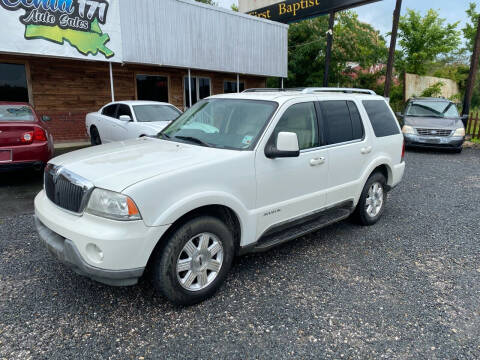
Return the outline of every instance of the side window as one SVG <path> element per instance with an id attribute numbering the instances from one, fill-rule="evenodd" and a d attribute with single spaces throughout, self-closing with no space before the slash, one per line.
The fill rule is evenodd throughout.
<path id="1" fill-rule="evenodd" d="M 300 150 L 312 148 L 319 146 L 318 135 L 318 126 L 314 103 L 312 102 L 305 102 L 292 105 L 286 111 L 276 126 L 274 133 L 275 141 L 279 132 L 292 132 L 297 133 Z"/>
<path id="2" fill-rule="evenodd" d="M 356 105 L 353 101 L 347 101 L 347 105 L 349 109 L 350 113 L 351 120 L 352 126 L 352 139 L 355 140 L 362 139 L 364 135 L 364 129 L 362 121 L 360 114 Z"/>
<path id="3" fill-rule="evenodd" d="M 110 117 L 115 117 L 115 113 L 117 108 L 117 104 L 113 104 L 106 107 L 102 110 L 102 115 Z"/>
<path id="4" fill-rule="evenodd" d="M 363 104 L 368 115 L 374 131 L 377 138 L 378 137 L 382 137 L 399 134 L 399 130 L 397 125 L 397 121 L 393 115 L 389 107 L 384 100 L 364 100 Z"/>
<path id="5" fill-rule="evenodd" d="M 341 143 L 350 141 L 354 139 L 353 134 L 353 130 L 349 107 L 346 100 L 335 100 L 333 101 L 321 101 L 320 104 L 322 111 L 322 115 L 325 125 L 325 136 L 327 145 Z"/>
<path id="6" fill-rule="evenodd" d="M 128 115 L 133 121 L 133 117 L 131 113 L 130 108 L 129 106 L 124 104 L 120 104 L 118 109 L 116 118 L 118 119 L 123 115 Z"/>

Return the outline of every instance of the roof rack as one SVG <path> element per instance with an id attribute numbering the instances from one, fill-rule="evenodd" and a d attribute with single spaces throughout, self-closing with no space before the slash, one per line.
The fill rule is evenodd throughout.
<path id="1" fill-rule="evenodd" d="M 304 94 L 311 94 L 319 92 L 333 92 L 352 93 L 374 95 L 378 95 L 372 90 L 367 89 L 349 88 L 345 88 L 323 87 L 308 87 L 304 88 L 253 88 L 244 90 L 243 93 L 264 92 L 279 92 L 294 91 L 301 92 Z"/>
<path id="2" fill-rule="evenodd" d="M 318 92 L 335 92 L 350 93 L 365 94 L 374 95 L 378 95 L 372 90 L 367 89 L 351 88 L 337 88 L 331 87 L 333 88 L 323 87 L 309 87 L 303 89 L 302 92 L 306 94 L 310 94 Z"/>

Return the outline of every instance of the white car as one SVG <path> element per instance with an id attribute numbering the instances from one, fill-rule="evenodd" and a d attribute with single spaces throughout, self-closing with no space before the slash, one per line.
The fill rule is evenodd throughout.
<path id="1" fill-rule="evenodd" d="M 154 136 L 168 125 L 182 113 L 179 109 L 169 103 L 165 103 L 152 101 L 122 101 L 110 103 L 101 108 L 98 112 L 89 113 L 86 117 L 86 129 L 91 141 L 92 145 L 98 145 L 115 141 L 119 141 L 146 136 Z"/>
<path id="2" fill-rule="evenodd" d="M 194 304 L 213 294 L 224 280 L 236 254 L 266 250 L 353 215 L 364 225 L 372 225 L 380 219 L 385 208 L 387 192 L 401 181 L 405 170 L 403 136 L 392 111 L 384 98 L 363 90 L 308 88 L 302 91 L 271 92 L 257 91 L 215 96 L 202 100 L 183 114 L 157 137 L 145 137 L 84 149 L 57 157 L 50 162 L 45 171 L 45 187 L 35 199 L 36 224 L 40 236 L 52 254 L 80 274 L 110 285 L 134 285 L 149 267 L 155 287 L 171 301 L 181 304 Z"/>

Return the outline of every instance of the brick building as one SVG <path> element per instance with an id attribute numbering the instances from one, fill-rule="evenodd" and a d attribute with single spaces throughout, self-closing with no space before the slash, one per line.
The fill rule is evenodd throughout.
<path id="1" fill-rule="evenodd" d="M 169 102 L 182 109 L 205 97 L 219 93 L 240 91 L 245 88 L 263 87 L 267 76 L 285 77 L 287 72 L 287 26 L 187 0 L 158 0 L 142 1 L 118 0 L 85 2 L 77 0 L 41 0 L 34 7 L 31 1 L 17 0 L 0 0 L 0 21 L 7 26 L 0 36 L 0 101 L 30 101 L 40 115 L 48 115 L 53 119 L 49 125 L 56 142 L 86 139 L 85 115 L 113 100 L 155 100 Z M 85 3 L 90 4 L 90 8 L 85 8 Z M 93 9 L 91 2 L 98 5 Z"/>

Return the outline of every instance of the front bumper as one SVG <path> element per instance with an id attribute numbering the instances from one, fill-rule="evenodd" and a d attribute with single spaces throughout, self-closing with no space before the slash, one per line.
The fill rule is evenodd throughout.
<path id="1" fill-rule="evenodd" d="M 88 277 L 98 282 L 113 286 L 124 286 L 135 285 L 144 272 L 144 268 L 133 269 L 129 270 L 107 270 L 98 268 L 90 265 L 83 259 L 74 243 L 70 240 L 65 238 L 49 229 L 35 216 L 36 228 L 40 238 L 44 243 L 48 251 L 61 262 L 74 270 L 77 274 Z"/>
<path id="2" fill-rule="evenodd" d="M 457 149 L 461 148 L 464 142 L 464 137 L 454 136 L 445 137 L 433 136 L 421 136 L 413 134 L 404 134 L 405 144 L 408 147 L 440 148 L 443 149 L 447 148 L 453 149 Z"/>
<path id="3" fill-rule="evenodd" d="M 153 250 L 168 226 L 150 227 L 146 226 L 143 221 L 117 221 L 106 219 L 85 213 L 81 216 L 70 213 L 53 204 L 42 190 L 35 199 L 35 213 L 38 233 L 50 252 L 62 262 L 71 267 L 78 273 L 92 279 L 109 285 L 122 286 L 135 284 L 143 273 Z"/>

